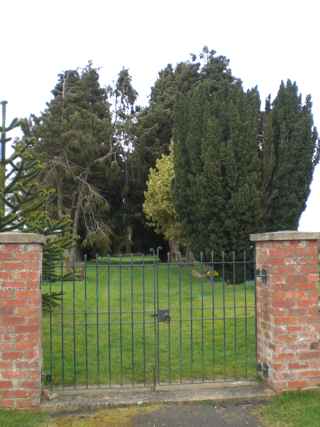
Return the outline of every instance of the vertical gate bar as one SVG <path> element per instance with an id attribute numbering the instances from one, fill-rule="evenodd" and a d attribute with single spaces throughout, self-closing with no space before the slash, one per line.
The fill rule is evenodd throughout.
<path id="1" fill-rule="evenodd" d="M 157 328 L 158 316 L 157 307 L 156 294 L 157 296 L 156 287 L 155 262 L 156 262 L 155 257 L 155 252 L 153 248 L 152 249 L 153 260 L 152 264 L 153 272 L 152 271 L 153 281 L 153 299 L 154 321 L 154 332 L 154 356 L 153 377 L 153 384 L 154 388 L 156 385 L 156 381 L 157 361 L 158 352 L 157 347 Z"/>
<path id="2" fill-rule="evenodd" d="M 97 385 L 100 385 L 100 344 L 99 340 L 100 336 L 99 331 L 99 272 L 98 257 L 96 254 L 96 258 L 95 262 L 96 266 L 95 272 L 96 280 L 96 335 L 97 339 L 96 348 L 96 356 L 97 368 L 96 372 L 97 376 Z"/>
<path id="3" fill-rule="evenodd" d="M 61 365 L 62 385 L 63 389 L 64 387 L 65 372 L 64 359 L 65 359 L 64 354 L 64 277 L 63 279 L 64 272 L 63 263 L 63 259 L 61 259 L 60 264 L 61 293 L 62 297 L 61 302 Z"/>
<path id="4" fill-rule="evenodd" d="M 119 318 L 120 316 L 119 323 L 120 344 L 120 385 L 123 385 L 123 352 L 122 333 L 123 333 L 122 328 L 122 277 L 122 254 L 120 255 L 119 276 Z"/>
<path id="5" fill-rule="evenodd" d="M 75 301 L 76 294 L 75 287 L 75 278 L 76 270 L 75 265 L 75 261 L 73 258 L 72 273 L 72 315 L 73 335 L 73 374 L 74 378 L 73 383 L 75 389 L 77 381 L 76 374 L 77 376 L 76 365 L 76 317 L 75 310 L 76 306 Z"/>
<path id="6" fill-rule="evenodd" d="M 245 314 L 244 312 L 245 322 L 245 376 L 247 379 L 248 375 L 248 365 L 247 367 L 248 361 L 248 325 L 247 320 L 248 322 L 247 302 L 247 282 L 246 263 L 247 263 L 246 256 L 246 252 L 244 249 L 243 255 L 244 275 L 244 302 Z"/>
<path id="7" fill-rule="evenodd" d="M 156 364 L 157 372 L 157 380 L 159 385 L 160 383 L 160 325 L 159 318 L 156 319 L 158 319 L 157 324 L 157 366 Z M 156 263 L 156 292 L 157 308 L 157 312 L 158 314 L 160 309 L 159 302 L 159 297 L 160 299 L 159 290 L 159 264 L 160 260 L 159 255 L 159 248 L 160 250 L 159 246 L 156 253 L 157 254 Z"/>
<path id="8" fill-rule="evenodd" d="M 169 382 L 171 385 L 172 379 L 172 375 L 171 354 L 171 322 L 169 319 L 168 326 L 168 376 Z M 171 312 L 170 287 L 170 265 L 171 261 L 170 256 L 170 252 L 168 252 L 167 255 L 167 297 L 169 316 Z"/>
<path id="9" fill-rule="evenodd" d="M 84 260 L 84 290 L 85 314 L 84 312 L 85 320 L 85 362 L 86 382 L 86 387 L 88 388 L 89 383 L 89 379 L 88 358 L 88 310 L 87 289 L 87 267 L 88 269 L 87 260 L 87 256 L 85 253 Z"/>
<path id="10" fill-rule="evenodd" d="M 134 287 L 133 266 L 133 257 L 131 253 L 130 268 L 130 285 L 131 305 L 131 364 L 132 376 L 131 380 L 133 387 L 135 383 L 135 359 L 134 352 L 135 348 L 134 335 Z"/>
<path id="11" fill-rule="evenodd" d="M 222 295 L 223 299 L 222 303 L 223 307 L 223 355 L 224 367 L 223 366 L 224 379 L 226 376 L 226 297 L 225 270 L 225 253 L 226 252 L 222 251 Z"/>
<path id="12" fill-rule="evenodd" d="M 193 288 L 192 271 L 193 265 L 191 261 L 190 266 L 189 288 L 190 298 L 190 372 L 191 380 L 193 383 Z"/>
<path id="13" fill-rule="evenodd" d="M 112 352 L 111 345 L 111 288 L 110 290 L 111 284 L 111 279 L 110 275 L 111 271 L 110 270 L 111 257 L 110 254 L 108 258 L 107 273 L 107 308 L 108 314 L 107 312 L 108 332 L 108 371 L 109 387 L 111 387 L 112 380 L 111 359 L 111 350 Z"/>
<path id="14" fill-rule="evenodd" d="M 215 374 L 215 276 L 214 253 L 212 250 L 211 255 L 211 265 L 213 277 L 213 282 L 211 286 L 211 300 L 212 314 L 211 312 L 212 318 L 212 375 L 214 378 Z"/>
<path id="15" fill-rule="evenodd" d="M 236 359 L 237 351 L 237 323 L 236 298 L 236 255 L 234 250 L 232 253 L 232 265 L 233 285 L 233 321 L 234 325 L 233 338 L 233 343 L 234 361 L 233 366 L 234 364 L 234 374 L 236 378 L 237 366 L 237 357 Z"/>
<path id="16" fill-rule="evenodd" d="M 53 386 L 52 377 L 53 379 L 53 322 L 52 309 L 50 306 L 49 317 L 49 324 L 50 346 L 50 378 L 51 376 L 50 388 L 54 387 Z M 50 297 L 52 294 L 52 280 L 55 280 L 54 279 L 56 275 L 56 267 L 55 263 L 51 264 L 51 260 L 49 257 L 48 264 L 48 272 L 44 272 L 42 276 L 42 280 L 45 280 L 46 276 L 47 275 L 49 282 L 49 291 Z M 53 276 L 51 279 L 50 275 L 50 272 L 53 271 Z"/>
<path id="17" fill-rule="evenodd" d="M 204 382 L 205 378 L 204 354 L 204 282 L 205 278 L 204 263 L 204 255 L 202 251 L 200 254 L 201 269 L 202 273 L 201 284 L 201 370 L 202 382 Z"/>
<path id="18" fill-rule="evenodd" d="M 179 319 L 179 371 L 180 383 L 182 383 L 182 354 L 183 350 L 182 345 L 182 276 L 182 267 L 181 260 L 179 264 L 178 263 L 179 269 Z"/>
<path id="19" fill-rule="evenodd" d="M 145 255 L 143 255 L 142 264 L 142 325 L 143 345 L 143 366 L 144 384 L 146 387 L 146 327 L 145 323 L 146 309 L 146 305 L 145 284 Z"/>

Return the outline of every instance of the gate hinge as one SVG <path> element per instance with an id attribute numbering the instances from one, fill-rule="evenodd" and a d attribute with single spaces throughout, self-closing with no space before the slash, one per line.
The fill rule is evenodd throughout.
<path id="1" fill-rule="evenodd" d="M 264 269 L 257 269 L 256 272 L 256 278 L 260 278 L 263 284 L 266 284 L 267 282 L 267 271 Z"/>
<path id="2" fill-rule="evenodd" d="M 52 384 L 52 375 L 53 374 L 49 373 L 42 371 L 41 375 L 42 383 L 46 385 L 48 385 Z"/>
<path id="3" fill-rule="evenodd" d="M 261 374 L 263 378 L 268 378 L 269 374 L 269 366 L 265 363 L 261 363 L 261 362 L 257 364 L 257 372 Z"/>

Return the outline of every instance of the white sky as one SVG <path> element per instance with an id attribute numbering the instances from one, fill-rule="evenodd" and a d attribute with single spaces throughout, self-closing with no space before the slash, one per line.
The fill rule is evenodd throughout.
<path id="1" fill-rule="evenodd" d="M 281 80 L 289 78 L 296 80 L 303 95 L 312 93 L 315 124 L 320 128 L 319 39 L 319 21 L 320 3 L 316 0 L 196 0 L 117 0 L 3 0 L 1 4 L 0 37 L 1 42 L 0 99 L 8 99 L 9 118 L 27 116 L 31 113 L 39 113 L 48 101 L 58 73 L 66 69 L 84 66 L 90 58 L 101 70 L 101 84 L 110 84 L 122 67 L 128 67 L 133 77 L 133 83 L 140 95 L 140 104 L 145 103 L 151 87 L 157 76 L 158 71 L 167 64 L 186 60 L 191 52 L 198 53 L 204 45 L 229 58 L 233 73 L 243 80 L 245 87 L 259 86 L 262 101 L 268 93 L 275 95 Z M 317 167 L 307 208 L 301 219 L 300 230 L 320 231 L 319 201 L 320 179 L 320 167 Z"/>

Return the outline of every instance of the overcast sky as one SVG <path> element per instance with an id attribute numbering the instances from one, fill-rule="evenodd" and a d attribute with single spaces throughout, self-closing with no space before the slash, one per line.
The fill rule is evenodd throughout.
<path id="1" fill-rule="evenodd" d="M 320 5 L 317 0 L 212 0 L 208 1 L 166 0 L 5 0 L 1 2 L 0 38 L 1 42 L 0 99 L 8 100 L 9 117 L 22 117 L 43 110 L 55 83 L 57 74 L 64 70 L 83 66 L 91 59 L 94 66 L 101 67 L 101 84 L 106 85 L 112 82 L 122 67 L 128 67 L 133 78 L 133 83 L 140 95 L 140 104 L 145 103 L 159 70 L 169 63 L 175 63 L 187 59 L 190 53 L 198 53 L 204 45 L 229 58 L 233 74 L 242 79 L 245 87 L 258 85 L 262 99 L 269 93 L 275 96 L 282 78 L 296 80 L 303 96 L 310 93 L 313 99 L 314 123 L 320 128 L 319 42 L 319 19 Z M 301 218 L 300 230 L 320 231 L 319 207 L 320 203 L 320 167 L 315 174 L 307 208 Z"/>

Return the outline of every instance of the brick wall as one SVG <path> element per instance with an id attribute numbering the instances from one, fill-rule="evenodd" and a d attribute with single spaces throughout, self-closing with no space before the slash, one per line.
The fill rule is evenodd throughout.
<path id="1" fill-rule="evenodd" d="M 320 315 L 318 305 L 318 245 L 319 233 L 278 232 L 254 235 L 250 239 L 256 242 L 256 263 L 257 269 L 264 269 L 267 273 L 267 281 L 257 278 L 257 360 L 268 384 L 277 391 L 290 390 L 313 387 L 320 384 Z"/>
<path id="2" fill-rule="evenodd" d="M 40 279 L 42 259 L 42 245 L 44 238 L 36 234 L 13 233 L 0 233 L 0 408 L 33 408 L 39 406 L 41 390 L 41 308 Z"/>

